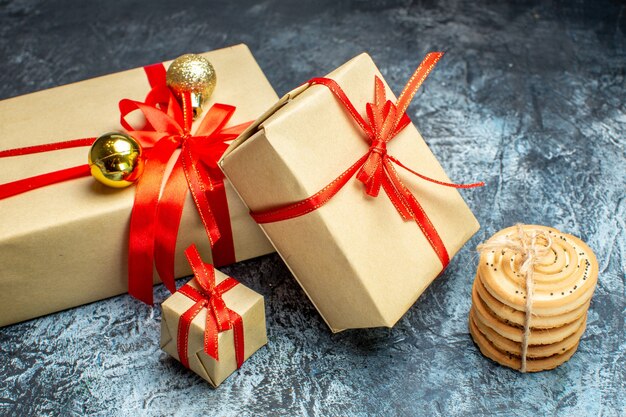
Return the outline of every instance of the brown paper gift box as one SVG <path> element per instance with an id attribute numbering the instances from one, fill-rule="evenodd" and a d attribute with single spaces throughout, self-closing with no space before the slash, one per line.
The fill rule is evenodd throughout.
<path id="1" fill-rule="evenodd" d="M 442 264 L 415 222 L 404 222 L 386 195 L 382 193 L 376 198 L 366 196 L 362 183 L 353 178 L 343 189 L 321 208 L 300 217 L 261 226 L 298 281 L 332 330 L 385 326 L 393 326 L 441 271 Z M 289 93 L 230 145 L 220 163 L 227 177 L 251 211 L 260 211 L 309 198 L 333 180 L 369 150 L 363 134 L 338 101 L 325 86 L 304 86 Z M 479 228 L 479 224 L 456 189 L 436 185 L 400 171 L 402 179 L 423 206 L 452 257 Z M 369 56 L 362 53 L 327 76 L 338 82 L 357 109 L 364 116 L 366 103 L 374 100 L 374 75 L 382 76 Z M 388 151 L 409 167 L 438 180 L 449 181 L 443 169 L 412 123 L 389 142 Z M 386 85 L 388 98 L 396 99 Z"/>
<path id="2" fill-rule="evenodd" d="M 205 307 L 193 320 L 189 329 L 188 346 L 189 368 L 208 382 L 214 387 L 218 386 L 231 374 L 237 370 L 237 366 L 235 354 L 234 333 L 232 329 L 218 333 L 218 352 L 219 360 L 215 360 L 204 351 L 204 335 L 207 310 Z M 228 291 L 224 293 L 222 297 L 227 307 L 241 316 L 244 330 L 244 360 L 248 359 L 252 354 L 267 343 L 264 303 L 263 297 L 259 294 L 240 283 Z M 194 305 L 194 301 L 181 293 L 177 291 L 162 303 L 161 340 L 160 345 L 163 350 L 180 361 L 178 354 L 177 337 L 180 318 L 188 309 Z M 215 268 L 216 284 L 222 281 L 228 277 Z M 192 279 L 188 284 L 198 290 L 198 284 Z"/>
<path id="3" fill-rule="evenodd" d="M 0 201 L 0 326 L 6 325 L 127 292 L 127 258 L 129 222 L 135 187 L 120 190 L 107 188 L 88 177 L 38 189 Z M 118 103 L 123 97 L 142 101 L 150 88 L 143 68 L 130 70 L 14 98 L 0 101 L 0 150 L 94 136 L 120 129 Z M 255 119 L 277 100 L 277 96 L 245 44 L 202 54 L 215 66 L 218 79 L 217 86 L 205 109 L 217 102 L 233 105 L 237 108 L 229 126 Z M 88 147 L 2 159 L 0 174 L 0 184 L 86 163 Z M 236 257 L 238 261 L 270 253 L 273 249 L 230 185 L 225 183 L 232 225 Z M 209 243 L 191 197 L 187 197 L 178 238 L 175 271 L 177 277 L 189 275 L 191 271 L 181 251 L 192 242 L 196 243 L 206 259 L 210 260 Z"/>

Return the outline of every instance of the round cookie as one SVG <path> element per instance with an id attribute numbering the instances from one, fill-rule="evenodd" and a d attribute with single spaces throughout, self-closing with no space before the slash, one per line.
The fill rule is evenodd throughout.
<path id="1" fill-rule="evenodd" d="M 489 310 L 500 320 L 512 325 L 523 326 L 525 318 L 525 313 L 500 302 L 487 291 L 478 275 L 474 282 L 477 294 L 481 299 Z M 540 316 L 533 313 L 530 326 L 534 329 L 546 329 L 559 327 L 572 322 L 576 320 L 586 313 L 588 309 L 590 301 L 575 309 L 566 313 L 554 316 Z"/>
<path id="2" fill-rule="evenodd" d="M 533 313 L 542 316 L 555 316 L 575 310 L 588 302 L 592 295 L 597 281 L 598 271 L 597 260 L 591 249 L 578 238 L 549 227 L 534 225 L 523 225 L 524 232 L 541 231 L 547 233 L 553 244 L 548 254 L 542 257 L 534 267 L 533 280 L 534 280 Z M 485 288 L 495 299 L 516 310 L 524 312 L 525 308 L 526 287 L 524 275 L 518 272 L 522 261 L 522 255 L 509 249 L 482 252 L 477 273 Z M 513 237 L 518 234 L 516 226 L 501 230 L 492 237 L 495 238 L 505 235 Z M 541 236 L 536 243 L 547 246 L 547 240 Z"/>
<path id="3" fill-rule="evenodd" d="M 511 325 L 499 320 L 495 314 L 493 314 L 478 295 L 475 284 L 472 292 L 473 310 L 476 314 L 475 318 L 490 328 L 503 337 L 518 343 L 522 341 L 524 331 L 522 327 Z M 586 313 L 574 321 L 559 327 L 547 329 L 531 329 L 530 335 L 528 341 L 529 345 L 546 345 L 556 343 L 561 341 L 575 333 L 586 319 Z"/>
<path id="4" fill-rule="evenodd" d="M 494 297 L 484 286 L 478 275 L 474 282 L 478 295 L 491 312 L 500 320 L 513 325 L 524 326 L 525 314 L 523 311 L 517 310 L 507 305 L 502 303 Z M 540 316 L 533 313 L 531 323 L 532 328 L 541 329 L 547 329 L 562 326 L 575 320 L 581 317 L 588 309 L 590 301 L 588 299 L 586 303 L 571 311 L 561 314 L 553 316 Z"/>
<path id="5" fill-rule="evenodd" d="M 527 358 L 540 358 L 552 356 L 557 354 L 561 354 L 575 346 L 579 341 L 586 327 L 586 319 L 576 331 L 576 332 L 559 342 L 547 345 L 529 345 L 527 353 Z M 521 355 L 521 344 L 508 339 L 501 336 L 496 332 L 475 318 L 474 308 L 470 312 L 470 319 L 487 340 L 489 340 L 496 348 L 504 353 L 520 357 Z"/>
<path id="6" fill-rule="evenodd" d="M 473 339 L 483 355 L 502 365 L 518 370 L 521 370 L 521 358 L 503 353 L 487 340 L 471 319 L 469 322 L 469 329 Z M 536 372 L 553 369 L 570 359 L 578 347 L 578 342 L 575 346 L 566 351 L 561 354 L 550 356 L 545 358 L 535 359 L 528 358 L 526 361 L 526 372 Z"/>

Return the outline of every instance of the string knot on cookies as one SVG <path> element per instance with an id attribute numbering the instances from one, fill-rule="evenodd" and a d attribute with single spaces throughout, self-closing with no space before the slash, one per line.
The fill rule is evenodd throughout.
<path id="1" fill-rule="evenodd" d="M 532 315 L 532 307 L 534 287 L 533 284 L 533 277 L 534 265 L 543 257 L 547 255 L 551 252 L 552 240 L 548 233 L 542 230 L 533 229 L 529 232 L 525 232 L 522 224 L 517 224 L 516 227 L 517 234 L 495 236 L 481 244 L 477 248 L 478 252 L 510 250 L 521 256 L 522 260 L 521 264 L 518 269 L 519 273 L 525 276 L 526 295 L 524 329 L 522 341 L 521 364 L 521 372 L 526 373 L 526 360 L 528 348 L 528 342 L 530 334 L 530 323 Z"/>

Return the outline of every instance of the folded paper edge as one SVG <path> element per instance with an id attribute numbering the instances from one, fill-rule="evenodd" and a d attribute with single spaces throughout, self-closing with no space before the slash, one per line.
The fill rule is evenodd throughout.
<path id="1" fill-rule="evenodd" d="M 222 167 L 222 163 L 224 159 L 258 131 L 260 130 L 263 123 L 281 108 L 306 90 L 311 86 L 310 83 L 306 82 L 290 91 L 283 96 L 271 107 L 258 118 L 237 138 L 233 140 L 222 156 L 218 164 Z M 342 66 L 362 57 L 365 57 L 373 62 L 373 60 L 367 52 L 362 52 L 352 58 L 342 65 Z M 327 74 L 327 77 L 331 75 L 336 69 Z"/>
<path id="2" fill-rule="evenodd" d="M 198 375 L 204 378 L 214 390 L 216 388 L 220 385 L 214 381 L 211 376 L 203 361 L 200 357 L 200 355 L 204 353 L 204 350 L 200 350 L 194 353 L 194 354 L 203 371 L 204 371 L 205 377 L 201 375 Z"/>
<path id="3" fill-rule="evenodd" d="M 266 121 L 270 117 L 286 104 L 307 89 L 310 85 L 307 83 L 296 88 L 283 96 L 271 107 L 258 118 L 243 132 L 235 139 L 230 144 L 223 154 L 219 162 L 220 168 L 224 159 L 258 131 L 262 123 Z"/>

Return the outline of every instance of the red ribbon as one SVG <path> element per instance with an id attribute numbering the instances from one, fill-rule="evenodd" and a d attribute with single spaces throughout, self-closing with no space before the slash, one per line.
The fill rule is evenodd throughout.
<path id="1" fill-rule="evenodd" d="M 236 107 L 223 104 L 214 104 L 207 113 L 194 135 L 191 134 L 192 114 L 189 94 L 182 96 L 182 107 L 165 83 L 165 69 L 162 63 L 144 67 L 152 88 L 144 103 L 126 99 L 120 101 L 121 124 L 144 148 L 145 167 L 143 176 L 138 180 L 131 220 L 129 251 L 129 294 L 149 304 L 153 302 L 152 288 L 154 263 L 163 282 L 171 292 L 176 291 L 174 279 L 174 266 L 176 241 L 187 190 L 191 192 L 212 247 L 213 261 L 218 266 L 236 262 L 230 217 L 224 186 L 224 176 L 216 163 L 228 146 L 225 142 L 236 138 L 251 123 L 247 123 L 225 128 Z M 86 164 L 0 185 L 0 200 L 38 188 L 65 181 L 90 175 L 90 167 Z M 91 146 L 96 138 L 87 138 L 68 141 L 0 151 L 0 157 L 11 157 L 83 146 Z M 142 113 L 147 123 L 140 129 L 135 129 L 126 120 L 126 115 L 137 110 Z M 182 148 L 179 155 L 161 193 L 166 165 L 177 148 Z"/>
<path id="2" fill-rule="evenodd" d="M 442 51 L 428 54 L 409 80 L 396 103 L 387 100 L 384 84 L 379 77 L 375 76 L 375 102 L 366 104 L 367 121 L 361 116 L 342 89 L 334 80 L 326 78 L 314 78 L 308 82 L 312 85 L 318 84 L 327 87 L 342 104 L 345 109 L 365 134 L 370 147 L 366 154 L 362 156 L 350 167 L 329 184 L 307 199 L 262 211 L 250 213 L 257 223 L 270 223 L 298 217 L 315 210 L 323 205 L 342 189 L 355 174 L 357 179 L 364 184 L 366 193 L 373 197 L 378 196 L 381 186 L 404 221 L 414 221 L 420 228 L 440 260 L 445 270 L 450 260 L 446 247 L 433 224 L 416 198 L 402 181 L 394 165 L 402 168 L 420 178 L 439 185 L 457 188 L 471 188 L 485 185 L 481 182 L 470 184 L 457 184 L 439 181 L 419 173 L 407 167 L 394 157 L 387 153 L 387 144 L 411 122 L 405 112 L 418 89 L 443 55 Z"/>
<path id="3" fill-rule="evenodd" d="M 90 168 L 88 164 L 78 166 L 36 176 L 3 184 L 0 184 L 0 200 L 38 188 L 57 183 L 90 175 Z M 11 157 L 72 148 L 76 147 L 91 146 L 96 138 L 87 138 L 54 143 L 11 149 L 0 151 L 0 158 Z"/>
<path id="4" fill-rule="evenodd" d="M 240 315 L 228 308 L 222 298 L 223 294 L 239 284 L 231 276 L 216 285 L 214 266 L 203 262 L 195 245 L 192 245 L 184 252 L 193 270 L 196 281 L 200 287 L 199 291 L 188 284 L 182 287 L 177 291 L 196 302 L 180 318 L 177 337 L 177 348 L 180 361 L 185 367 L 189 368 L 188 342 L 189 329 L 194 318 L 205 308 L 207 309 L 204 338 L 204 351 L 215 360 L 219 360 L 218 351 L 218 334 L 229 329 L 233 329 L 235 355 L 238 369 L 244 362 L 244 336 L 243 321 Z"/>
<path id="5" fill-rule="evenodd" d="M 134 206 L 131 217 L 129 255 L 129 294 L 149 304 L 153 303 L 152 282 L 152 269 L 156 259 L 156 267 L 162 281 L 170 291 L 175 292 L 174 267 L 176 240 L 186 194 L 190 191 L 211 244 L 214 264 L 220 266 L 235 262 L 234 246 L 223 176 L 217 162 L 227 147 L 226 141 L 236 138 L 250 123 L 225 128 L 236 108 L 232 106 L 217 103 L 209 110 L 193 136 L 191 132 L 192 112 L 189 93 L 182 96 L 182 109 L 177 99 L 162 81 L 165 73 L 162 64 L 145 68 L 153 86 L 144 103 L 125 99 L 120 102 L 121 124 L 134 137 L 144 143 L 154 143 L 146 152 L 146 162 L 143 175 L 137 183 Z M 125 119 L 127 115 L 137 109 L 145 116 L 146 126 L 140 129 L 133 128 Z M 167 164 L 177 147 L 181 151 L 166 182 L 161 197 L 159 195 Z"/>

